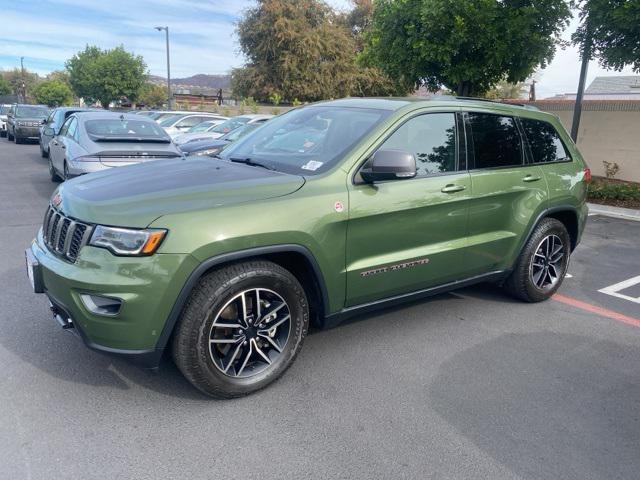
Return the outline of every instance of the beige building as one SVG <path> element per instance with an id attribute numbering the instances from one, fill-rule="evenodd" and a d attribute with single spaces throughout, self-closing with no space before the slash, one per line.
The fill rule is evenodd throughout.
<path id="1" fill-rule="evenodd" d="M 640 182 L 640 98 L 636 100 L 584 100 L 577 145 L 595 176 L 604 176 L 604 170 L 603 161 L 614 162 L 621 168 L 615 178 L 631 181 Z M 574 105 L 574 100 L 558 100 L 553 98 L 530 103 L 541 110 L 557 115 L 567 130 L 571 131 Z"/>

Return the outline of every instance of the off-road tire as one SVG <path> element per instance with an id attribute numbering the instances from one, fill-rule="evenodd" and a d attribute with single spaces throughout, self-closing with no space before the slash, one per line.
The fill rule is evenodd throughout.
<path id="1" fill-rule="evenodd" d="M 527 241 L 518 259 L 512 272 L 504 284 L 505 289 L 514 297 L 527 302 L 540 302 L 548 299 L 556 292 L 561 285 L 568 268 L 571 245 L 569 233 L 563 223 L 553 218 L 546 218 L 540 221 Z M 564 249 L 564 255 L 559 268 L 559 277 L 557 282 L 544 288 L 540 288 L 535 284 L 531 274 L 531 263 L 542 241 L 552 235 L 558 237 L 562 242 Z"/>
<path id="2" fill-rule="evenodd" d="M 258 260 L 233 264 L 211 272 L 201 278 L 191 294 L 181 314 L 172 339 L 172 353 L 175 364 L 191 384 L 207 395 L 219 398 L 232 398 L 247 395 L 265 387 L 280 377 L 291 365 L 301 348 L 308 329 L 309 319 L 309 311 L 308 302 L 303 288 L 297 279 L 287 270 L 272 262 Z M 290 313 L 290 326 L 288 340 L 279 356 L 269 367 L 253 376 L 243 378 L 228 376 L 215 365 L 210 355 L 209 344 L 211 327 L 218 313 L 235 295 L 252 288 L 265 288 L 274 291 L 287 302 Z"/>

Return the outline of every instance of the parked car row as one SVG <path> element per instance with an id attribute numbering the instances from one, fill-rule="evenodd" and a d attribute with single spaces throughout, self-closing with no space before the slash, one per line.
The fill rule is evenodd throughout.
<path id="1" fill-rule="evenodd" d="M 73 177 L 110 168 L 186 155 L 215 156 L 232 143 L 270 119 L 273 115 L 242 115 L 231 118 L 208 112 L 150 111 L 125 113 L 92 108 L 72 107 L 60 107 L 52 110 L 42 105 L 1 105 L 0 130 L 8 140 L 18 143 L 28 140 L 38 140 L 41 156 L 47 159 L 51 181 L 63 181 Z"/>

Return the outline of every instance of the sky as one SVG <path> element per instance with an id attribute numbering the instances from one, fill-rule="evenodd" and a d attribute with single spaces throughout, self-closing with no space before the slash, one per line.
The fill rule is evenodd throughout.
<path id="1" fill-rule="evenodd" d="M 20 56 L 24 57 L 25 68 L 40 74 L 63 68 L 65 60 L 90 43 L 108 49 L 122 44 L 127 50 L 143 56 L 152 75 L 166 76 L 166 60 L 164 32 L 158 32 L 152 27 L 168 25 L 170 30 L 171 74 L 173 78 L 187 77 L 197 73 L 216 74 L 228 73 L 231 68 L 241 66 L 244 60 L 240 53 L 234 27 L 245 9 L 253 4 L 253 0 L 23 0 L 15 2 L 7 2 L 2 6 L 0 28 L 0 69 L 10 69 L 20 66 Z M 558 50 L 553 62 L 545 69 L 536 73 L 538 98 L 576 91 L 580 66 L 579 54 L 575 48 L 569 47 L 564 50 Z M 588 75 L 588 83 L 597 75 L 617 75 L 621 73 L 603 70 L 595 61 L 590 63 Z M 349 9 L 350 0 L 328 0 L 329 4 L 338 9 Z M 567 40 L 578 24 L 575 19 L 563 35 Z M 629 68 L 624 73 L 632 73 Z"/>

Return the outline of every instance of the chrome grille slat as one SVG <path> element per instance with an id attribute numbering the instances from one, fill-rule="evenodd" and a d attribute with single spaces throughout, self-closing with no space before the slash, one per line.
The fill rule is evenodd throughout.
<path id="1" fill-rule="evenodd" d="M 57 255 L 62 257 L 71 262 L 75 262 L 79 253 L 81 248 L 88 243 L 92 230 L 91 225 L 83 223 L 66 216 L 50 205 L 44 217 L 42 232 L 44 242 L 50 251 Z"/>

